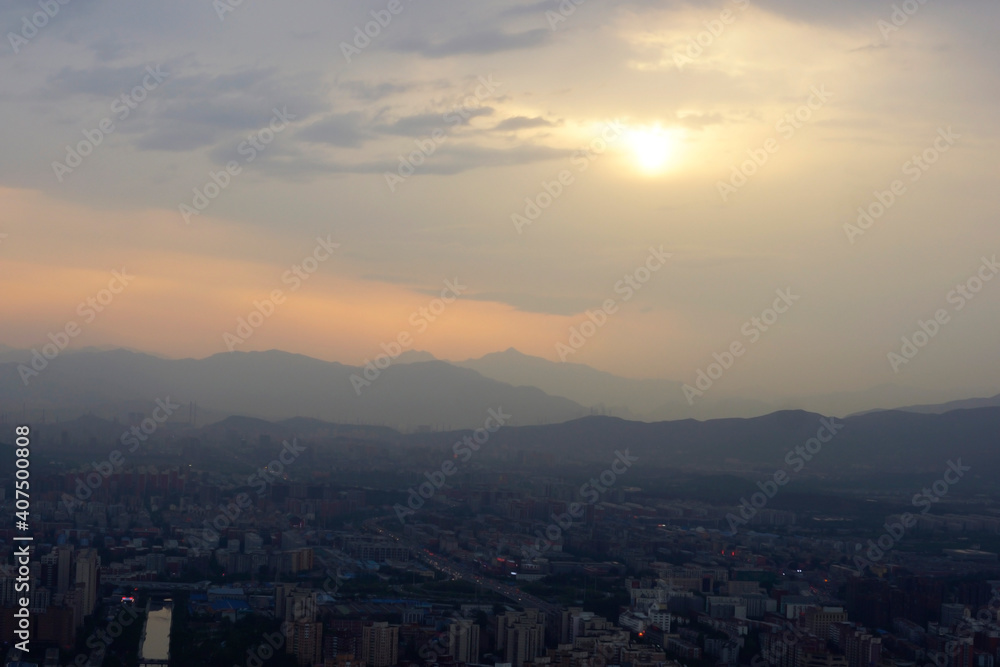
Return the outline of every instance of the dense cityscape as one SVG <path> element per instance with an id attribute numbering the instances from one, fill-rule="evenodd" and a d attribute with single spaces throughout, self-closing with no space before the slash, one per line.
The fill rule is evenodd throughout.
<path id="1" fill-rule="evenodd" d="M 0 667 L 1000 667 L 1000 124 L 1000 1 L 972 0 L 0 0 Z"/>
<path id="2" fill-rule="evenodd" d="M 0 599 L 7 664 L 18 664 L 16 582 L 30 580 L 31 660 L 44 665 L 321 665 L 371 667 L 420 664 L 525 666 L 738 667 L 993 667 L 1000 645 L 1000 516 L 995 497 L 967 476 L 972 467 L 951 460 L 940 479 L 915 492 L 846 479 L 807 479 L 797 486 L 778 474 L 753 477 L 684 473 L 644 462 L 623 441 L 606 456 L 569 460 L 499 444 L 487 428 L 453 434 L 454 445 L 401 446 L 384 440 L 384 429 L 231 418 L 204 428 L 171 421 L 142 433 L 152 415 L 131 412 L 122 423 L 93 417 L 32 427 L 31 530 L 34 548 L 26 577 L 18 577 L 12 528 L 0 530 L 6 564 Z M 81 439 L 76 433 L 119 429 L 120 440 Z M 4 509 L 15 515 L 12 473 L 4 481 Z"/>

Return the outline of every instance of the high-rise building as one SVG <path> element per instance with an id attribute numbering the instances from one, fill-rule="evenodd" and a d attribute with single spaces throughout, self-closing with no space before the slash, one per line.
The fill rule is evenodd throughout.
<path id="1" fill-rule="evenodd" d="M 847 609 L 851 620 L 868 627 L 885 628 L 889 627 L 890 615 L 889 601 L 890 597 L 889 583 L 882 579 L 852 578 L 847 581 L 846 597 Z"/>
<path id="2" fill-rule="evenodd" d="M 973 667 L 976 659 L 976 652 L 973 645 L 973 637 L 956 637 L 954 647 L 950 652 L 949 659 L 949 667 Z"/>
<path id="3" fill-rule="evenodd" d="M 847 634 L 844 651 L 850 667 L 873 667 L 879 663 L 881 659 L 882 639 L 872 635 L 861 628 Z"/>
<path id="4" fill-rule="evenodd" d="M 544 619 L 539 609 L 528 609 L 523 612 L 509 612 L 498 617 L 497 648 L 504 652 L 504 659 L 515 667 L 523 667 L 525 662 L 530 662 L 543 654 L 545 645 Z"/>
<path id="5" fill-rule="evenodd" d="M 467 619 L 460 619 L 449 626 L 449 644 L 451 656 L 458 662 L 469 663 L 478 663 L 480 651 L 480 628 L 474 621 Z"/>
<path id="6" fill-rule="evenodd" d="M 844 622 L 848 620 L 848 613 L 841 607 L 814 607 L 805 611 L 805 619 L 806 627 L 809 632 L 825 641 L 829 638 L 829 630 L 832 623 Z"/>
<path id="7" fill-rule="evenodd" d="M 76 560 L 76 575 L 75 580 L 77 584 L 82 584 L 82 605 L 83 615 L 87 616 L 93 613 L 97 601 L 98 589 L 98 574 L 100 563 L 99 555 L 95 549 L 89 548 L 79 551 Z"/>
<path id="8" fill-rule="evenodd" d="M 9 576 L 0 576 L 0 606 L 5 607 L 14 607 L 15 595 L 15 586 L 16 582 L 15 577 Z"/>
<path id="9" fill-rule="evenodd" d="M 305 621 L 311 622 L 316 619 L 318 602 L 317 597 L 317 592 L 305 590 L 295 590 L 286 601 L 285 616 L 285 620 L 294 622 Z"/>
<path id="10" fill-rule="evenodd" d="M 649 618 L 650 623 L 658 628 L 662 629 L 664 632 L 669 633 L 672 620 L 671 614 L 666 610 L 665 605 L 658 605 L 654 608 L 651 608 L 647 614 Z"/>
<path id="11" fill-rule="evenodd" d="M 80 628 L 83 624 L 83 620 L 85 615 L 83 609 L 83 593 L 84 585 L 78 583 L 68 590 L 62 596 L 62 603 L 65 607 L 73 610 L 73 620 L 74 628 Z"/>
<path id="12" fill-rule="evenodd" d="M 76 638 L 76 628 L 74 622 L 74 611 L 71 607 L 59 606 L 49 606 L 44 613 L 36 615 L 37 622 L 35 639 L 55 643 L 67 651 L 73 648 Z"/>
<path id="13" fill-rule="evenodd" d="M 286 653 L 294 655 L 299 665 L 304 667 L 313 665 L 321 660 L 323 654 L 322 623 L 300 620 L 291 625 L 285 624 L 288 631 L 288 640 L 286 644 Z"/>
<path id="14" fill-rule="evenodd" d="M 275 616 L 291 624 L 301 621 L 313 622 L 316 618 L 317 612 L 317 592 L 309 589 L 301 589 L 293 584 L 277 584 L 275 588 Z"/>
<path id="15" fill-rule="evenodd" d="M 947 603 L 941 605 L 940 620 L 941 627 L 950 628 L 961 622 L 965 619 L 971 616 L 970 612 L 967 606 L 963 604 L 957 603 L 951 604 Z"/>
<path id="16" fill-rule="evenodd" d="M 56 590 L 58 574 L 58 554 L 55 550 L 45 555 L 40 558 L 41 570 L 40 578 L 42 586 L 46 587 L 52 590 Z"/>
<path id="17" fill-rule="evenodd" d="M 58 565 L 56 593 L 64 593 L 71 588 L 72 584 L 71 577 L 74 547 L 70 545 L 57 546 L 58 558 Z"/>
<path id="18" fill-rule="evenodd" d="M 368 667 L 391 667 L 396 664 L 398 657 L 399 626 L 390 626 L 388 622 L 377 622 L 363 628 L 362 643 L 362 659 Z"/>
<path id="19" fill-rule="evenodd" d="M 827 652 L 813 652 L 809 653 L 805 653 L 802 658 L 802 667 L 849 667 L 848 663 L 845 657 L 841 655 L 837 655 Z"/>

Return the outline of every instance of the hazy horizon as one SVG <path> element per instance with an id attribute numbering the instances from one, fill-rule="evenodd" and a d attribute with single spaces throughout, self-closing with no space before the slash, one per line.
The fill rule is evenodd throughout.
<path id="1" fill-rule="evenodd" d="M 386 405 L 379 408 L 361 398 L 376 382 L 400 392 L 416 391 L 409 400 L 418 400 L 419 390 L 400 378 L 380 380 L 386 368 L 430 361 L 445 363 L 459 370 L 472 370 L 485 382 L 498 381 L 516 392 L 540 390 L 551 397 L 573 401 L 581 411 L 571 418 L 588 414 L 601 414 L 646 422 L 751 418 L 789 410 L 843 417 L 881 410 L 914 409 L 933 413 L 965 408 L 995 406 L 1000 397 L 996 392 L 980 394 L 919 392 L 889 383 L 852 392 L 764 396 L 744 396 L 713 388 L 686 402 L 691 386 L 674 379 L 628 378 L 573 362 L 563 365 L 510 348 L 469 359 L 444 359 L 422 350 L 407 350 L 395 359 L 383 354 L 360 365 L 276 349 L 247 351 L 245 355 L 269 354 L 265 362 L 229 360 L 229 351 L 201 357 L 172 357 L 138 349 L 104 346 L 62 350 L 55 358 L 123 351 L 168 362 L 194 362 L 207 370 L 206 363 L 223 359 L 223 367 L 213 363 L 214 374 L 225 368 L 245 383 L 250 372 L 293 377 L 305 370 L 294 358 L 303 358 L 344 368 L 327 379 L 334 382 L 326 389 L 303 387 L 284 398 L 285 407 L 277 410 L 287 418 L 302 416 L 320 418 L 339 401 L 348 401 L 341 408 L 358 411 L 360 422 L 393 423 L 396 408 Z M 116 396 L 114 391 L 95 403 L 73 385 L 96 372 L 90 361 L 64 369 L 59 378 L 42 384 L 35 380 L 49 373 L 50 359 L 41 367 L 42 354 L 34 350 L 21 350 L 0 343 L 0 367 L 6 367 L 8 376 L 21 375 L 20 383 L 10 376 L 0 389 L 0 402 L 22 391 L 31 404 L 29 414 L 44 415 L 47 404 L 64 418 L 97 411 L 109 417 L 140 406 L 157 392 L 170 392 L 186 404 L 196 402 L 216 420 L 239 415 L 276 419 L 261 412 L 256 398 L 222 398 L 240 385 L 222 391 L 177 380 L 196 367 L 161 367 L 146 378 L 146 384 L 133 385 L 134 397 Z M 143 362 L 136 366 L 116 356 L 109 379 L 131 376 L 133 370 L 147 375 L 153 370 Z M 437 403 L 447 403 L 453 377 L 446 381 L 434 372 L 417 374 L 428 382 L 446 382 L 437 388 L 446 392 Z M 326 395 L 328 409 L 311 404 L 298 409 L 290 407 L 310 394 Z M 569 415 L 561 416 L 549 406 L 536 415 L 540 423 L 559 423 Z M 471 385 L 459 390 L 465 400 L 486 400 L 482 386 L 470 393 Z M 356 421 L 348 415 L 333 411 L 333 420 Z M 321 370 L 313 365 L 308 372 L 313 381 Z M 378 416 L 378 410 L 386 410 L 387 422 Z M 23 388 L 33 384 L 30 395 Z M 252 382 L 266 381 L 263 375 Z M 47 352 L 57 349 L 49 343 Z"/>

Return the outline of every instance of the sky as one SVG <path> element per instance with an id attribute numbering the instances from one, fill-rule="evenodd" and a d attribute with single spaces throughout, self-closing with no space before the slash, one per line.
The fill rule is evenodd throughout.
<path id="1" fill-rule="evenodd" d="M 715 362 L 725 367 L 719 392 L 764 397 L 858 391 L 891 383 L 950 398 L 997 393 L 999 307 L 997 161 L 1000 46 L 994 36 L 1000 9 L 994 1 L 804 2 L 800 0 L 455 2 L 424 0 L 272 3 L 259 0 L 42 0 L 10 0 L 0 7 L 0 292 L 0 344 L 37 349 L 73 324 L 70 347 L 124 346 L 170 357 L 204 357 L 225 351 L 278 349 L 359 365 L 400 340 L 443 359 L 461 360 L 512 347 L 550 360 L 583 363 L 624 376 L 666 378 L 691 384 Z"/>

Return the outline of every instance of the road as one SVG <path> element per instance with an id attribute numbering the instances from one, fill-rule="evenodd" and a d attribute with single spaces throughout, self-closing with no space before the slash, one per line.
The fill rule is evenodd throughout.
<path id="1" fill-rule="evenodd" d="M 562 607 L 545 601 L 523 591 L 517 587 L 473 571 L 469 568 L 436 554 L 421 546 L 410 542 L 379 525 L 381 518 L 365 521 L 365 528 L 385 537 L 390 537 L 402 545 L 410 549 L 419 560 L 453 579 L 473 582 L 487 589 L 495 592 L 523 606 L 537 608 L 557 619 L 562 611 Z"/>

